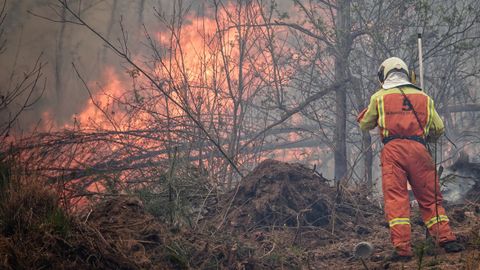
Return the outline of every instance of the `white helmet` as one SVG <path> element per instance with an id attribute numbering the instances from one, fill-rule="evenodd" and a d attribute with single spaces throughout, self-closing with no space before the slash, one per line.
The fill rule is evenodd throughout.
<path id="1" fill-rule="evenodd" d="M 378 78 L 381 83 L 383 83 L 390 73 L 395 71 L 400 72 L 401 72 L 407 75 L 407 77 L 410 77 L 408 67 L 403 60 L 397 57 L 392 57 L 387 59 L 380 65 L 380 66 L 378 70 Z"/>

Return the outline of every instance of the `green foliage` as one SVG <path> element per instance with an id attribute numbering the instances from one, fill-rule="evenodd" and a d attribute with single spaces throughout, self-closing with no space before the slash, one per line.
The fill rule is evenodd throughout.
<path id="1" fill-rule="evenodd" d="M 264 257 L 264 260 L 266 264 L 271 265 L 282 265 L 285 263 L 283 259 L 283 255 L 279 253 L 275 252 L 273 252 L 268 255 Z"/>
<path id="2" fill-rule="evenodd" d="M 62 209 L 58 208 L 56 208 L 49 214 L 46 220 L 48 225 L 52 228 L 55 233 L 63 237 L 67 237 L 69 234 L 71 230 L 71 222 L 69 216 Z"/>
<path id="3" fill-rule="evenodd" d="M 415 245 L 414 246 L 413 248 L 415 256 L 417 259 L 417 269 L 420 270 L 422 269 L 425 255 L 427 255 L 428 244 L 425 240 L 425 242 L 421 242 Z"/>
<path id="4" fill-rule="evenodd" d="M 2 162 L 0 162 L 0 196 L 3 196 L 8 185 L 10 181 L 11 169 L 6 163 Z"/>
<path id="5" fill-rule="evenodd" d="M 167 205 L 168 203 L 161 193 L 157 193 L 152 191 L 148 188 L 144 188 L 144 189 L 137 190 L 135 193 L 143 202 L 146 210 L 151 214 L 156 217 L 163 218 L 161 217 L 166 218 L 168 215 L 169 210 Z"/>
<path id="6" fill-rule="evenodd" d="M 431 269 L 437 265 L 441 264 L 436 255 L 437 253 L 437 249 L 436 251 L 437 246 L 434 241 L 430 236 L 426 240 L 415 243 L 413 247 L 414 249 L 415 256 L 417 259 L 417 269 L 420 270 L 426 268 Z M 425 260 L 425 256 L 436 256 L 431 260 L 426 262 Z"/>
<path id="7" fill-rule="evenodd" d="M 6 237 L 17 234 L 23 235 L 28 234 L 33 232 L 42 233 L 46 231 L 62 236 L 67 236 L 70 230 L 70 220 L 64 210 L 58 207 L 58 200 L 55 193 L 42 184 L 38 179 L 32 178 L 27 181 L 14 177 L 10 177 L 7 184 L 3 187 L 0 199 L 0 232 Z"/>
<path id="8" fill-rule="evenodd" d="M 186 247 L 182 245 L 178 242 L 175 242 L 170 245 L 166 245 L 166 249 L 167 253 L 166 258 L 178 269 L 188 269 L 189 267 L 189 263 L 190 253 L 184 248 Z"/>
<path id="9" fill-rule="evenodd" d="M 189 209 L 189 202 L 185 198 L 187 195 L 173 187 L 168 191 L 168 187 L 162 192 L 153 191 L 149 188 L 145 188 L 137 191 L 136 194 L 144 203 L 145 209 L 154 216 L 172 224 L 179 223 L 184 223 L 191 225 L 191 221 Z"/>
<path id="10" fill-rule="evenodd" d="M 239 244 L 238 245 L 237 250 L 236 252 L 238 257 L 241 258 L 247 258 L 252 257 L 255 252 L 255 248 L 247 245 Z"/>
<path id="11" fill-rule="evenodd" d="M 158 172 L 156 177 L 158 180 L 135 190 L 132 193 L 143 201 L 145 208 L 149 213 L 158 218 L 173 225 L 186 225 L 191 227 L 195 224 L 199 209 L 201 209 L 209 190 L 207 189 L 206 177 L 196 168 L 187 164 L 179 163 L 175 164 L 173 162 L 171 167 L 168 171 Z"/>

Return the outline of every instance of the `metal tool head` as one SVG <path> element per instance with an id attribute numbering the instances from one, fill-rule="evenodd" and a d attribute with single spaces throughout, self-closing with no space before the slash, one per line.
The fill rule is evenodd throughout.
<path id="1" fill-rule="evenodd" d="M 354 256 L 357 258 L 366 259 L 370 257 L 372 255 L 374 248 L 372 244 L 368 242 L 361 242 L 357 244 L 354 249 Z"/>

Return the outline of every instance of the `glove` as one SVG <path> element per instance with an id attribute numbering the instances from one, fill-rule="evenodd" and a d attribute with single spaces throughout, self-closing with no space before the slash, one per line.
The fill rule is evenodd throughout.
<path id="1" fill-rule="evenodd" d="M 357 117 L 357 122 L 360 122 L 363 118 L 366 113 L 368 108 L 366 108 L 362 111 L 361 111 Z"/>

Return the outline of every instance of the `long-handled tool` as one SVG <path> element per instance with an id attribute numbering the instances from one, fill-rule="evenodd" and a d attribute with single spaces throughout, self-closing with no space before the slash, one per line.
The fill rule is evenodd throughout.
<path id="1" fill-rule="evenodd" d="M 438 196 L 439 188 L 437 184 L 437 179 L 439 179 L 440 178 L 443 171 L 443 167 L 441 164 L 437 172 L 437 143 L 435 140 L 434 150 L 433 148 L 434 154 L 433 152 L 435 170 L 434 179 L 434 192 L 435 208 L 436 222 L 438 223 L 440 222 L 439 218 L 438 205 Z M 423 57 L 422 38 L 422 34 L 418 32 L 418 42 L 417 40 L 418 45 L 419 63 L 420 81 L 420 85 L 423 90 L 424 88 L 424 82 L 423 78 L 424 74 L 423 63 Z M 436 238 L 438 242 L 439 233 L 438 228 L 436 231 Z M 426 237 L 427 239 L 429 235 L 428 231 L 428 228 L 426 228 Z"/>
<path id="2" fill-rule="evenodd" d="M 424 74 L 423 65 L 423 59 L 422 42 L 422 34 L 420 33 L 418 33 L 418 45 L 419 63 L 420 83 L 420 86 L 423 90 L 424 88 L 424 83 L 423 78 Z"/>

